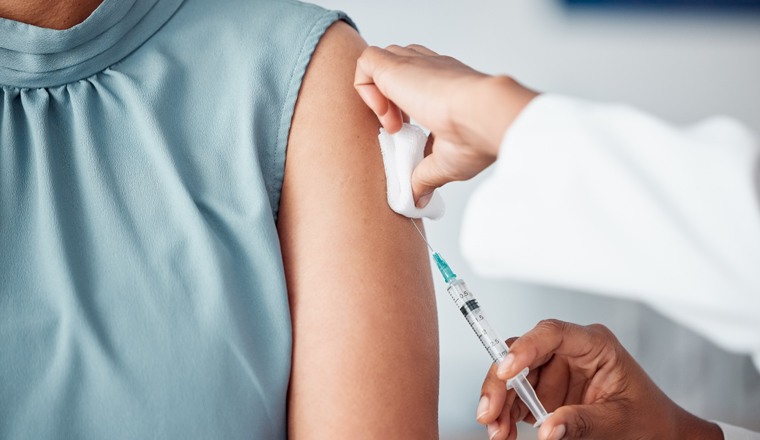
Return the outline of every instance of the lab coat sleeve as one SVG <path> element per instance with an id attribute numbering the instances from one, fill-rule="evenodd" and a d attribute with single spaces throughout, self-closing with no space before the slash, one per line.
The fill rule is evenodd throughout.
<path id="1" fill-rule="evenodd" d="M 720 422 L 714 422 L 720 427 L 722 431 L 724 436 L 724 440 L 760 440 L 760 433 L 755 432 L 742 428 L 734 426 Z"/>
<path id="2" fill-rule="evenodd" d="M 760 370 L 760 147 L 751 133 L 736 121 L 723 117 L 712 118 L 691 127 L 678 128 L 628 106 L 599 104 L 557 95 L 541 95 L 531 102 L 506 132 L 493 174 L 478 187 L 471 198 L 463 222 L 461 248 L 475 271 L 484 276 L 529 281 L 643 301 L 730 351 L 752 355 L 756 367 Z"/>

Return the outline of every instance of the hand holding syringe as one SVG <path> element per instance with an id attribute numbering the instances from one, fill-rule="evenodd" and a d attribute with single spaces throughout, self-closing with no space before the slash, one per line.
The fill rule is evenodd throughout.
<path id="1" fill-rule="evenodd" d="M 447 291 L 495 363 L 499 366 L 510 350 L 504 341 L 491 326 L 473 293 L 469 290 L 464 281 L 456 276 L 442 257 L 429 246 L 439 270 L 448 284 Z M 537 397 L 535 391 L 527 380 L 528 368 L 524 368 L 516 377 L 507 380 L 507 389 L 514 388 L 517 394 L 531 412 L 536 420 L 534 426 L 538 427 L 550 416 Z M 427 243 L 426 239 L 412 219 L 416 227 Z"/>

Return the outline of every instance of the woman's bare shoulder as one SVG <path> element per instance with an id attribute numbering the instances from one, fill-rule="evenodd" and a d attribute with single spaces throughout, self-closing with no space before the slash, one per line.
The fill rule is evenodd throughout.
<path id="1" fill-rule="evenodd" d="M 317 47 L 301 87 L 290 132 L 278 224 L 290 302 L 293 331 L 293 362 L 289 395 L 289 438 L 364 438 L 437 439 L 438 340 L 435 302 L 427 250 L 410 221 L 388 208 L 384 170 L 378 140 L 379 122 L 352 88 L 356 61 L 366 45 L 353 28 L 339 21 L 330 27 Z"/>

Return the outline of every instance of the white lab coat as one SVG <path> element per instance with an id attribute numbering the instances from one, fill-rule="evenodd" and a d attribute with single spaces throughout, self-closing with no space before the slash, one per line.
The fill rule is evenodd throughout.
<path id="1" fill-rule="evenodd" d="M 732 119 L 717 117 L 688 128 L 678 128 L 627 106 L 599 104 L 547 93 L 534 99 L 506 132 L 493 174 L 477 188 L 468 205 L 462 231 L 461 248 L 475 271 L 483 276 L 515 279 L 640 300 L 730 351 L 749 354 L 760 372 L 760 144 L 747 129 Z M 760 439 L 760 434 L 743 434 L 722 424 L 727 439 Z"/>

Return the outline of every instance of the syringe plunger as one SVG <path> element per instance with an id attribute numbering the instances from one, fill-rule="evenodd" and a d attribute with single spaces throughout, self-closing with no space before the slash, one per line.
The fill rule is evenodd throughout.
<path id="1" fill-rule="evenodd" d="M 507 389 L 514 388 L 519 397 L 525 404 L 533 415 L 536 420 L 534 427 L 539 427 L 551 414 L 548 413 L 540 402 L 533 388 L 527 380 L 528 368 L 526 368 L 513 378 L 507 381 Z"/>

